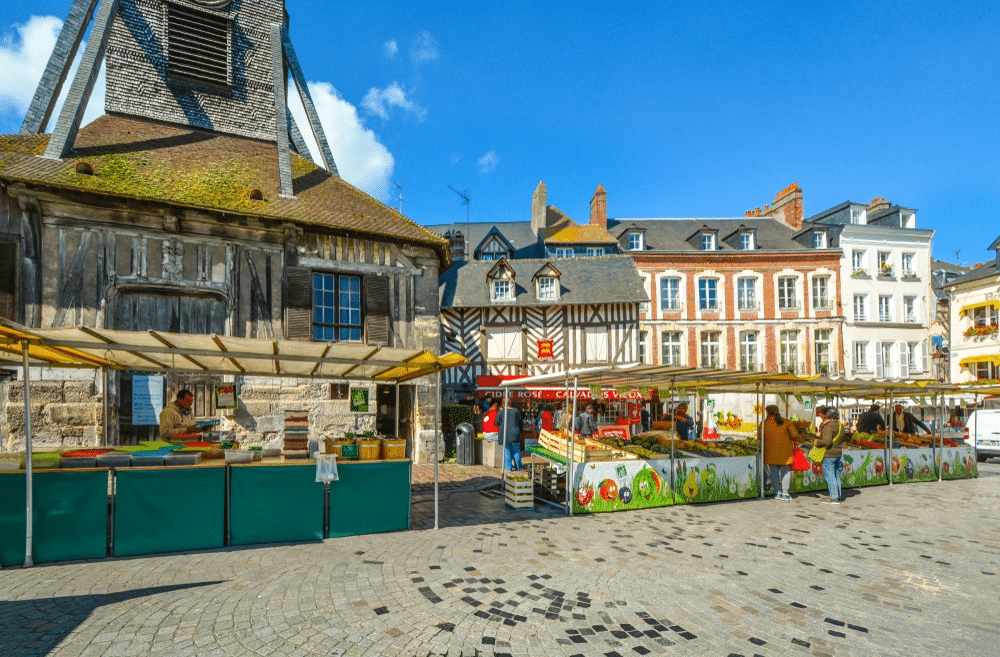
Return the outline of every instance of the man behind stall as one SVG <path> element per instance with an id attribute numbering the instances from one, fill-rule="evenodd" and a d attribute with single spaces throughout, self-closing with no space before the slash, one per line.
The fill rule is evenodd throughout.
<path id="1" fill-rule="evenodd" d="M 176 400 L 164 407 L 159 416 L 159 435 L 161 440 L 173 440 L 175 436 L 186 434 L 200 433 L 199 428 L 193 422 L 193 414 L 191 410 L 194 399 L 193 393 L 186 389 L 182 389 L 177 394 Z"/>
<path id="2" fill-rule="evenodd" d="M 885 420 L 879 412 L 880 408 L 880 404 L 872 404 L 868 411 L 861 414 L 857 421 L 857 432 L 872 434 L 885 430 L 886 426 Z"/>

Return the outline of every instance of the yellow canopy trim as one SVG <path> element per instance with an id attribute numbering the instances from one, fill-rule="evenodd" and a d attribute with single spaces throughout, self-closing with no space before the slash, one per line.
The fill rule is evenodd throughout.
<path id="1" fill-rule="evenodd" d="M 990 307 L 994 309 L 1000 310 L 1000 300 L 989 300 L 991 301 L 986 301 L 968 305 L 962 307 L 959 313 L 960 316 L 966 315 L 974 309 Z"/>
<path id="2" fill-rule="evenodd" d="M 960 367 L 966 367 L 972 364 L 986 362 L 992 363 L 995 366 L 1000 367 L 1000 354 L 994 355 L 986 355 L 972 356 L 964 358 L 960 361 Z"/>

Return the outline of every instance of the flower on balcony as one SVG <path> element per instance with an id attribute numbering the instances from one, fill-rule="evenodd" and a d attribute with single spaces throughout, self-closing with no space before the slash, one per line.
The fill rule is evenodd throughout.
<path id="1" fill-rule="evenodd" d="M 986 378 L 982 379 L 978 379 L 974 381 L 963 384 L 963 385 L 976 386 L 993 386 L 1000 385 L 1000 379 L 989 379 Z"/>
<path id="2" fill-rule="evenodd" d="M 857 267 L 852 270 L 852 275 L 859 276 L 863 276 L 867 275 L 867 271 L 863 268 Z"/>
<path id="3" fill-rule="evenodd" d="M 1000 327 L 998 324 L 991 324 L 989 325 L 971 326 L 963 332 L 964 337 L 979 337 L 993 335 L 997 334 Z"/>
<path id="4" fill-rule="evenodd" d="M 882 264 L 880 268 L 880 276 L 893 276 L 893 269 L 891 265 L 887 264 Z"/>

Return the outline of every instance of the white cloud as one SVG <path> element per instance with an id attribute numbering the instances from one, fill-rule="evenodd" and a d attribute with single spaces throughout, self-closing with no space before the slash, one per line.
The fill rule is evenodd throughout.
<path id="1" fill-rule="evenodd" d="M 436 40 L 427 31 L 423 31 L 418 34 L 412 48 L 411 55 L 414 61 L 418 63 L 423 61 L 434 60 L 439 57 L 439 52 Z"/>
<path id="2" fill-rule="evenodd" d="M 424 120 L 427 114 L 427 110 L 407 99 L 405 91 L 394 81 L 391 85 L 381 90 L 373 87 L 368 92 L 360 105 L 369 112 L 385 120 L 389 119 L 389 108 L 398 107 L 415 115 L 418 121 Z"/>
<path id="3" fill-rule="evenodd" d="M 62 24 L 61 20 L 52 16 L 32 16 L 27 23 L 14 25 L 17 32 L 17 38 L 8 33 L 0 41 L 0 115 L 16 115 L 18 128 L 30 104 L 39 81 L 53 49 Z M 83 119 L 83 125 L 103 114 L 105 93 L 105 69 L 102 65 Z M 63 86 L 59 100 L 46 129 L 51 131 L 78 67 L 78 61 L 73 66 Z M 78 53 L 78 59 L 86 46 L 82 43 Z"/>
<path id="4" fill-rule="evenodd" d="M 490 151 L 482 156 L 477 162 L 480 174 L 487 174 L 494 171 L 500 160 L 495 151 Z"/>
<path id="5" fill-rule="evenodd" d="M 385 53 L 388 58 L 394 58 L 398 52 L 399 48 L 397 42 L 394 40 L 388 40 L 383 45 Z"/>
<path id="6" fill-rule="evenodd" d="M 388 199 L 388 192 L 395 159 L 385 146 L 379 142 L 374 132 L 366 128 L 358 115 L 356 107 L 342 98 L 331 84 L 324 82 L 311 82 L 307 85 L 339 172 L 342 178 L 353 185 L 384 201 Z M 320 160 L 319 151 L 312 137 L 307 118 L 296 93 L 290 89 L 290 106 L 295 119 L 308 144 L 314 160 Z"/>

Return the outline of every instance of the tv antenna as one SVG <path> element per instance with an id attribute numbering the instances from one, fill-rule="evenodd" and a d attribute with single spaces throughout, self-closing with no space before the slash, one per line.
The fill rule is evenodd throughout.
<path id="1" fill-rule="evenodd" d="M 466 254 L 469 254 L 469 249 L 471 245 L 471 237 L 470 233 L 471 229 L 471 198 L 467 188 L 464 192 L 457 189 L 449 184 L 448 187 L 459 196 L 463 199 L 463 203 L 467 209 L 467 228 L 463 247 Z M 466 257 L 471 260 L 471 258 L 467 255 Z"/>
<path id="2" fill-rule="evenodd" d="M 402 185 L 394 181 L 390 181 L 398 190 L 396 194 L 395 200 L 397 201 L 397 211 L 401 213 L 401 203 L 405 202 L 405 198 L 402 193 Z"/>

